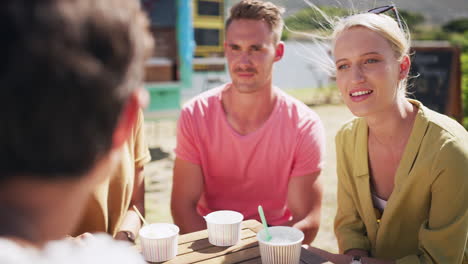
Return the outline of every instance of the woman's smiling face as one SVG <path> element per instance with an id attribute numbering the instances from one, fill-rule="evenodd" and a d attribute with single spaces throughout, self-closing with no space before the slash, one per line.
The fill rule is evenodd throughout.
<path id="1" fill-rule="evenodd" d="M 362 117 L 383 111 L 395 103 L 398 95 L 398 87 L 400 79 L 407 76 L 402 73 L 402 64 L 398 61 L 390 44 L 386 39 L 376 32 L 361 26 L 356 26 L 345 30 L 338 35 L 335 40 L 334 53 L 336 69 L 336 75 L 337 85 L 342 95 L 343 100 L 354 115 Z"/>

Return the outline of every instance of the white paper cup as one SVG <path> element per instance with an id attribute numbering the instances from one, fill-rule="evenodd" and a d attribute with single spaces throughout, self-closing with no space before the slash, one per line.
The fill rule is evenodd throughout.
<path id="1" fill-rule="evenodd" d="M 225 210 L 220 211 L 216 211 L 209 214 L 205 217 L 207 224 L 209 242 L 213 245 L 218 246 L 230 246 L 234 245 L 238 243 L 240 239 L 241 222 L 243 221 L 243 216 L 240 212 Z"/>
<path id="2" fill-rule="evenodd" d="M 139 233 L 141 244 L 142 252 L 144 257 L 146 261 L 153 262 L 160 262 L 169 260 L 173 258 L 177 255 L 178 241 L 179 227 L 173 224 L 165 223 L 156 223 L 145 226 L 140 229 Z"/>
<path id="3" fill-rule="evenodd" d="M 264 229 L 257 233 L 257 238 L 259 243 L 261 258 L 263 264 L 297 264 L 300 262 L 301 246 L 304 236 L 303 232 L 295 228 L 286 226 L 276 226 L 270 227 L 268 229 L 272 238 L 269 242 L 265 241 L 266 233 Z"/>

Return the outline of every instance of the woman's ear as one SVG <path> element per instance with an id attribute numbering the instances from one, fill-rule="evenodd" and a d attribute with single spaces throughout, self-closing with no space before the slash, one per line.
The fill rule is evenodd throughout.
<path id="1" fill-rule="evenodd" d="M 400 68 L 399 75 L 399 79 L 402 80 L 406 78 L 408 76 L 411 65 L 411 61 L 408 55 L 404 55 L 402 59 L 399 66 Z"/>

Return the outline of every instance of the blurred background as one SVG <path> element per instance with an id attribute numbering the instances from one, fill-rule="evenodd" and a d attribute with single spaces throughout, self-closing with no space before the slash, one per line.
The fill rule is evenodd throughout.
<path id="1" fill-rule="evenodd" d="M 199 93 L 230 81 L 223 54 L 224 22 L 230 7 L 238 0 L 140 0 L 150 19 L 156 45 L 155 52 L 146 67 L 146 85 L 151 97 L 151 102 L 145 113 L 145 130 L 153 161 L 145 168 L 146 190 L 146 214 L 150 222 L 172 222 L 169 205 L 174 157 L 176 123 L 179 111 L 184 102 Z M 420 75 L 411 82 L 412 96 L 430 108 L 453 117 L 468 128 L 468 2 L 464 0 L 447 0 L 443 1 L 429 0 L 394 0 L 399 12 L 411 31 L 413 41 L 413 76 Z M 316 51 L 317 47 L 310 39 L 293 31 L 316 33 L 321 32 L 320 24 L 324 19 L 310 8 L 306 0 L 270 0 L 275 3 L 286 8 L 284 19 L 289 30 L 284 30 L 282 38 L 286 45 L 285 56 L 274 67 L 274 84 L 305 103 L 318 113 L 324 123 L 327 133 L 326 167 L 321 175 L 325 188 L 322 222 L 318 236 L 312 244 L 336 253 L 337 249 L 332 226 L 336 208 L 336 173 L 334 136 L 342 124 L 353 117 L 342 103 L 333 81 L 327 74 L 307 59 L 307 55 Z M 387 1 L 356 1 L 316 0 L 311 2 L 318 6 L 330 16 L 341 16 L 350 14 L 351 8 L 355 12 L 363 12 L 374 7 L 391 4 Z"/>

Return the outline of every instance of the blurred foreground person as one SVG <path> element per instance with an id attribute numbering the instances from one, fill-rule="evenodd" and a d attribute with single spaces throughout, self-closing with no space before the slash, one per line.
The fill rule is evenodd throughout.
<path id="1" fill-rule="evenodd" d="M 145 212 L 144 199 L 145 190 L 143 170 L 145 165 L 151 161 L 151 158 L 144 134 L 144 119 L 143 112 L 140 109 L 137 120 L 131 131 L 128 139 L 124 144 L 120 153 L 120 161 L 112 175 L 99 185 L 91 196 L 84 211 L 83 216 L 72 236 L 80 238 L 89 237 L 92 233 L 105 232 L 113 236 L 115 239 L 127 241 L 134 243 L 142 223 L 133 207 L 136 206 L 143 216 Z"/>
<path id="2" fill-rule="evenodd" d="M 100 235 L 80 246 L 69 240 L 56 241 L 71 233 L 78 222 L 90 195 L 96 187 L 112 175 L 116 166 L 120 161 L 122 147 L 129 137 L 137 119 L 140 107 L 145 105 L 145 91 L 141 89 L 144 70 L 143 65 L 152 48 L 152 42 L 148 29 L 148 23 L 137 1 L 117 0 L 4 0 L 0 12 L 1 34 L 9 37 L 0 42 L 0 51 L 3 55 L 0 65 L 0 93 L 3 102 L 0 106 L 0 206 L 0 263 L 144 263 L 141 256 L 123 243 L 114 241 L 106 235 Z"/>

